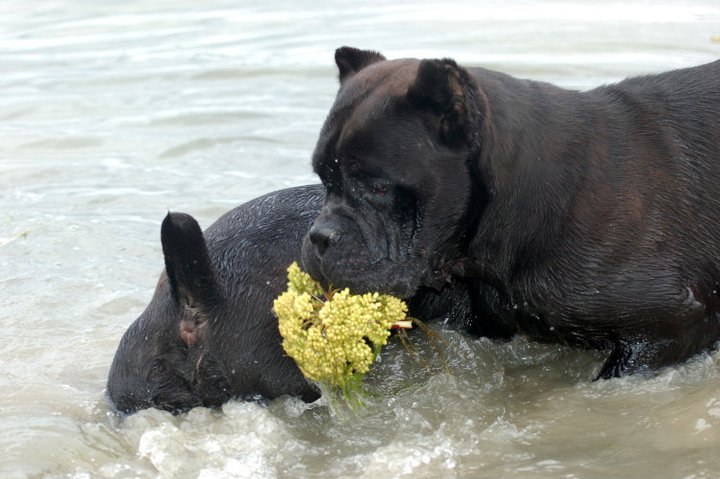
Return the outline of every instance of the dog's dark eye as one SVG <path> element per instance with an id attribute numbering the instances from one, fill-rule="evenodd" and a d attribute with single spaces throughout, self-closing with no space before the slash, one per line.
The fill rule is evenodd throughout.
<path id="1" fill-rule="evenodd" d="M 362 183 L 362 189 L 364 198 L 377 206 L 386 206 L 390 204 L 394 195 L 393 185 L 389 182 L 378 178 L 367 177 Z"/>
<path id="2" fill-rule="evenodd" d="M 386 184 L 377 184 L 372 187 L 374 193 L 380 196 L 385 196 L 389 191 L 389 186 Z"/>

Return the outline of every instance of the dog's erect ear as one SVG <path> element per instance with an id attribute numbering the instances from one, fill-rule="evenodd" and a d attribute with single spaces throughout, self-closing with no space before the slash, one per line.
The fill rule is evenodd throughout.
<path id="1" fill-rule="evenodd" d="M 432 113 L 440 119 L 440 130 L 442 138 L 450 145 L 454 146 L 465 140 L 466 124 L 468 120 L 467 86 L 469 75 L 451 59 L 441 60 L 421 60 L 415 81 L 408 90 L 407 96 L 410 102 L 422 110 Z"/>
<path id="2" fill-rule="evenodd" d="M 384 56 L 378 52 L 367 50 L 362 50 L 351 47 L 344 46 L 337 49 L 335 53 L 335 60 L 339 70 L 339 77 L 341 84 L 348 78 L 364 68 L 374 63 L 385 60 Z"/>
<path id="3" fill-rule="evenodd" d="M 203 309 L 207 309 L 213 306 L 219 299 L 219 293 L 214 269 L 209 256 L 207 245 L 199 225 L 192 216 L 182 213 L 168 213 L 162 224 L 161 231 L 161 239 L 167 273 L 173 297 L 180 305 Z"/>

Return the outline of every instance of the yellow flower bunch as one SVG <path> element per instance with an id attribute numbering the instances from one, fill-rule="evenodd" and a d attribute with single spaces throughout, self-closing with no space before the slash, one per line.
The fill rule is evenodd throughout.
<path id="1" fill-rule="evenodd" d="M 348 289 L 327 292 L 294 262 L 288 267 L 288 289 L 274 301 L 273 309 L 279 321 L 279 330 L 283 340 L 283 347 L 287 354 L 293 358 L 304 375 L 309 379 L 335 389 L 340 388 L 348 400 L 359 389 L 362 379 L 386 342 L 392 327 L 410 328 L 410 321 L 406 321 L 407 305 L 403 301 L 393 296 L 374 293 L 351 295 Z"/>

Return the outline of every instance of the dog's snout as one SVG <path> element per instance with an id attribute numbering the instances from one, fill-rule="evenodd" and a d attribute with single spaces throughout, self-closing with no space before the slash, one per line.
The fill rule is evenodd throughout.
<path id="1" fill-rule="evenodd" d="M 309 230 L 309 236 L 311 241 L 316 248 L 319 255 L 323 255 L 328 247 L 337 244 L 341 236 L 339 231 L 335 228 L 327 224 L 316 224 Z"/>

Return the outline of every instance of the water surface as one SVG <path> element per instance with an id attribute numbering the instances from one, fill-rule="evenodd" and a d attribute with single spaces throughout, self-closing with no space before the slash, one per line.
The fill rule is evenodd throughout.
<path id="1" fill-rule="evenodd" d="M 308 406 L 289 398 L 261 404 L 232 402 L 220 410 L 197 409 L 177 417 L 151 409 L 121 421 L 110 412 L 102 396 L 109 365 L 122 333 L 148 302 L 162 265 L 158 226 L 168 209 L 194 214 L 205 227 L 225 211 L 250 198 L 281 187 L 316 182 L 309 163 L 313 145 L 337 87 L 332 53 L 341 44 L 377 49 L 388 56 L 453 57 L 460 62 L 583 89 L 631 76 L 699 64 L 719 58 L 720 6 L 714 1 L 663 2 L 467 1 L 442 2 L 188 1 L 4 1 L 0 5 L 0 357 L 0 426 L 0 477 L 420 477 L 565 478 L 645 477 L 708 478 L 720 476 L 720 354 L 704 356 L 654 377 L 591 382 L 603 356 L 518 340 L 502 345 L 443 331 L 448 368 L 422 369 L 400 347 L 391 347 L 367 383 L 375 398 L 359 419 L 330 413 L 326 404 Z"/>

